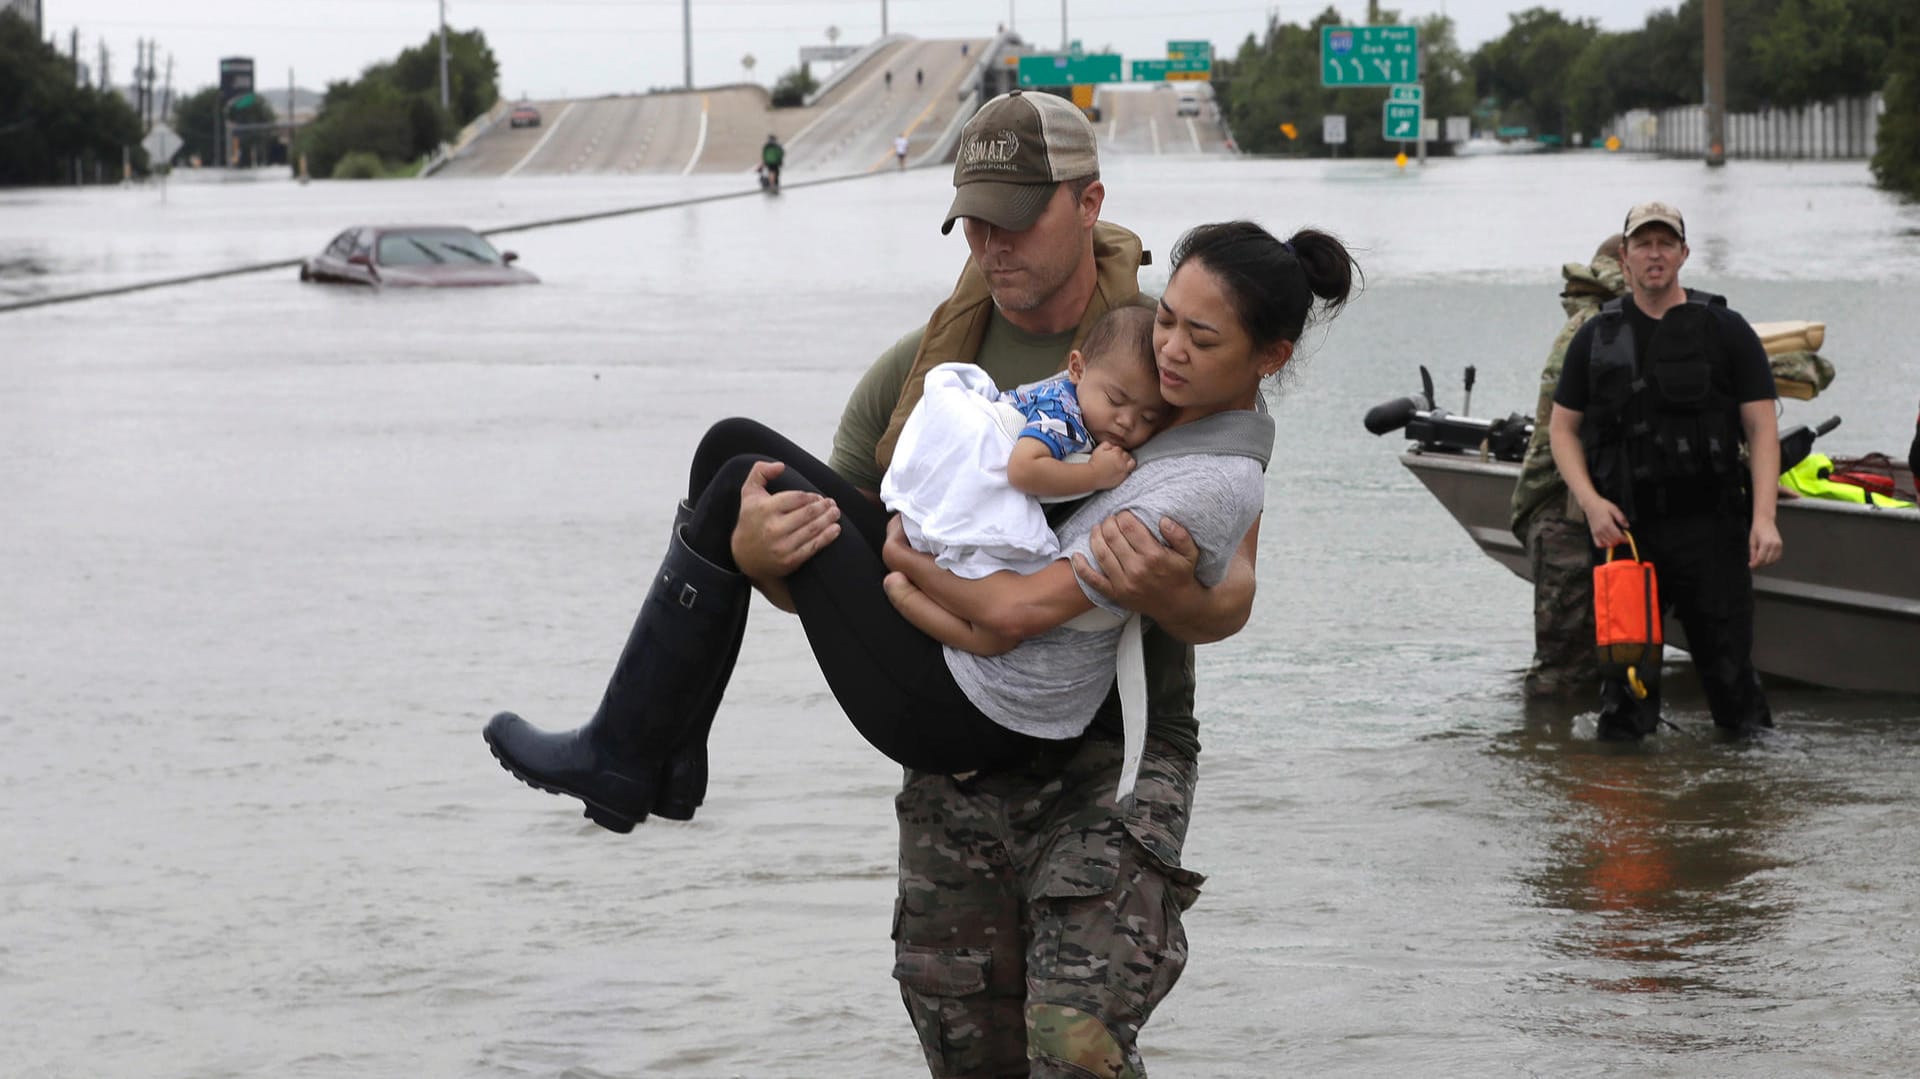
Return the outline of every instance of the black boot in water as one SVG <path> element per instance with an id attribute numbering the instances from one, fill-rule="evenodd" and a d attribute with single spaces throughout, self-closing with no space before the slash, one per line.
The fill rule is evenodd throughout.
<path id="1" fill-rule="evenodd" d="M 686 546 L 683 530 L 677 528 L 594 718 L 582 728 L 562 733 L 543 732 L 509 711 L 492 717 L 483 734 L 502 767 L 533 787 L 582 799 L 587 817 L 609 830 L 625 834 L 654 810 L 668 761 L 696 728 L 709 722 L 730 670 L 747 613 L 750 587 L 745 577 L 709 563 Z"/>
<path id="2" fill-rule="evenodd" d="M 671 753 L 662 777 L 662 786 L 654 807 L 654 814 L 668 819 L 684 821 L 691 820 L 697 807 L 703 804 L 708 777 L 707 742 L 712 722 L 724 693 L 744 637 L 745 623 L 744 617 L 736 625 L 708 705 L 692 718 L 687 735 L 680 748 Z M 677 510 L 674 523 L 675 531 L 691 519 L 692 505 L 683 499 Z"/>

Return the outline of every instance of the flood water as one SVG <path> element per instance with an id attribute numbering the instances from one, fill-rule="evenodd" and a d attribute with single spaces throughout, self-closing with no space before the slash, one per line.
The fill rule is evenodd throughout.
<path id="1" fill-rule="evenodd" d="M 794 623 L 760 602 L 712 746 L 714 787 L 698 819 L 613 836 L 499 770 L 478 735 L 487 714 L 507 706 L 556 729 L 589 717 L 660 553 L 692 445 L 713 418 L 751 414 L 822 450 L 858 372 L 945 295 L 965 256 L 961 237 L 938 234 L 950 177 L 934 169 L 496 237 L 545 280 L 537 288 L 384 295 L 298 284 L 291 269 L 0 315 L 0 1000 L 0 1071 L 33 1077 L 820 1076 L 873 1079 L 924 1074 L 890 975 L 896 769 L 863 744 L 839 715 Z M 1107 213 L 1164 253 L 1185 225 L 1234 216 L 1335 230 L 1358 246 L 1369 286 L 1278 398 L 1255 620 L 1239 637 L 1201 650 L 1202 777 L 1186 861 L 1211 879 L 1188 921 L 1193 961 L 1142 1039 L 1160 1077 L 1459 1075 L 1869 1076 L 1911 1073 L 1920 941 L 1920 700 L 1771 686 L 1779 733 L 1755 746 L 1720 743 L 1683 664 L 1670 674 L 1670 732 L 1638 748 L 1595 744 L 1591 716 L 1529 709 L 1518 689 L 1530 648 L 1530 588 L 1485 557 L 1359 420 L 1430 367 L 1457 411 L 1460 368 L 1476 365 L 1475 413 L 1525 411 L 1560 314 L 1558 264 L 1586 258 L 1632 202 L 1658 196 L 1686 210 L 1695 252 L 1684 276 L 1756 319 L 1823 319 L 1838 379 L 1817 401 L 1785 403 L 1782 425 L 1843 416 L 1834 449 L 1902 451 L 1919 397 L 1920 211 L 1877 194 L 1862 164 L 1695 163 L 1573 155 L 1440 162 L 1401 174 L 1385 163 L 1109 160 Z M 405 218 L 497 226 L 745 187 L 748 177 L 649 181 L 176 184 L 158 189 L 0 192 L 0 302 L 311 254 L 346 224 Z"/>

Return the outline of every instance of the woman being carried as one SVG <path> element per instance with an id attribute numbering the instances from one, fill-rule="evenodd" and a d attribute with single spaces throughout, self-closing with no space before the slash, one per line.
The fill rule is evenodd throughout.
<path id="1" fill-rule="evenodd" d="M 1264 492 L 1260 461 L 1271 445 L 1271 422 L 1258 410 L 1261 381 L 1288 363 L 1317 296 L 1330 312 L 1345 304 L 1354 263 L 1338 239 L 1307 229 L 1283 243 L 1249 222 L 1196 227 L 1179 242 L 1152 332 L 1160 389 L 1171 415 L 1146 451 L 1167 438 L 1188 443 L 1187 451 L 1142 462 L 1119 486 L 1093 497 L 1058 529 L 1063 556 L 1031 575 L 1002 572 L 971 580 L 947 573 L 889 529 L 885 512 L 818 460 L 763 426 L 744 420 L 726 420 L 709 430 L 694 458 L 688 504 L 598 710 L 587 726 L 560 734 L 541 732 L 510 712 L 493 717 L 484 734 L 503 767 L 532 786 L 582 799 L 589 819 L 622 833 L 651 813 L 688 820 L 705 795 L 706 735 L 739 649 L 751 583 L 776 604 L 797 612 L 828 684 L 861 735 L 890 758 L 922 772 L 961 773 L 1009 764 L 1083 733 L 1113 681 L 1119 618 L 1085 630 L 1065 625 L 1098 607 L 1112 615 L 1126 614 L 1080 576 L 1101 581 L 1089 538 L 1096 524 L 1125 509 L 1156 533 L 1163 516 L 1183 524 L 1199 549 L 1196 577 L 1209 586 L 1221 580 L 1240 540 L 1259 518 Z M 731 545 L 744 487 L 833 499 L 842 523 L 821 533 L 812 556 L 785 578 L 749 581 L 737 571 Z M 936 639 L 983 632 L 1011 647 L 987 656 Z M 1257 456 L 1224 445 L 1257 443 Z"/>

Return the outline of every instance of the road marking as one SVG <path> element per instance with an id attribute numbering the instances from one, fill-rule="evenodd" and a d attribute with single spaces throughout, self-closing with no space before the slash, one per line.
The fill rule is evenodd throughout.
<path id="1" fill-rule="evenodd" d="M 504 179 L 513 176 L 540 152 L 561 126 L 577 102 L 570 102 L 531 149 L 500 178 Z"/>
<path id="2" fill-rule="evenodd" d="M 1158 155 L 1162 153 L 1160 138 L 1157 125 L 1157 118 L 1149 117 L 1149 128 L 1154 155 Z"/>
<path id="3" fill-rule="evenodd" d="M 1196 153 L 1204 152 L 1197 131 L 1194 117 L 1186 117 L 1186 123 Z"/>
<path id="4" fill-rule="evenodd" d="M 683 176 L 690 174 L 698 162 L 703 153 L 708 131 L 708 117 L 709 95 L 701 94 L 701 110 L 698 139 L 691 157 L 682 172 Z"/>
<path id="5" fill-rule="evenodd" d="M 1107 135 L 1107 140 L 1109 143 L 1113 142 L 1116 136 L 1117 126 L 1117 115 L 1112 119 L 1110 119 Z"/>

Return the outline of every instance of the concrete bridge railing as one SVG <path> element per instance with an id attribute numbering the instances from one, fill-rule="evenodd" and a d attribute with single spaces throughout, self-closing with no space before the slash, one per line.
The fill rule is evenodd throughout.
<path id="1" fill-rule="evenodd" d="M 1876 150 L 1879 119 L 1885 112 L 1884 98 L 1877 94 L 1791 108 L 1727 114 L 1723 152 L 1728 159 L 1846 160 L 1870 158 Z M 1705 106 L 1691 105 L 1659 110 L 1633 110 L 1614 118 L 1606 132 L 1620 137 L 1624 150 L 1685 157 L 1705 156 L 1707 147 Z"/>

